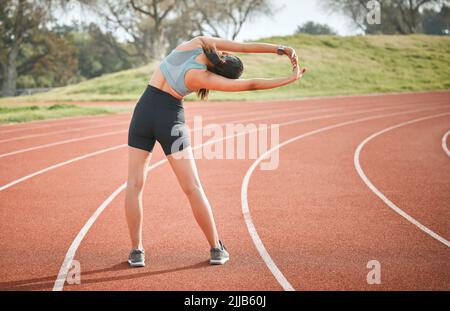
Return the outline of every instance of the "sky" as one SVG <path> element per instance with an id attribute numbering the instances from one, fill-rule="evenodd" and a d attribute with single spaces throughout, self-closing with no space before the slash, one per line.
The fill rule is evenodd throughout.
<path id="1" fill-rule="evenodd" d="M 294 33 L 298 26 L 308 21 L 312 21 L 327 24 L 337 31 L 339 35 L 352 35 L 356 34 L 356 30 L 351 28 L 348 19 L 341 14 L 337 13 L 330 13 L 323 5 L 322 0 L 272 0 L 276 7 L 280 8 L 273 17 L 262 16 L 246 22 L 236 39 L 237 41 L 253 40 L 265 37 L 281 35 L 290 35 Z M 74 6 L 68 13 L 62 14 L 61 19 L 63 23 L 73 20 L 88 22 L 95 21 L 95 18 L 91 16 L 86 16 L 86 12 Z M 122 30 L 116 33 L 121 41 L 126 41 L 126 35 Z"/>
<path id="2" fill-rule="evenodd" d="M 308 21 L 312 21 L 327 24 L 337 31 L 339 35 L 351 35 L 356 34 L 356 31 L 350 27 L 348 19 L 341 14 L 337 13 L 330 14 L 324 6 L 323 8 L 323 2 L 319 0 L 271 0 L 278 6 L 284 6 L 276 15 L 271 18 L 265 17 L 258 18 L 251 22 L 245 23 L 236 40 L 249 40 L 278 35 L 290 35 L 296 30 L 297 26 L 302 24 Z"/>

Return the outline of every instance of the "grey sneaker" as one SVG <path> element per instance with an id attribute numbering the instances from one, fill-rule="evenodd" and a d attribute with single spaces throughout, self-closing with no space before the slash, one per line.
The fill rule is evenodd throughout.
<path id="1" fill-rule="evenodd" d="M 130 252 L 128 260 L 128 264 L 129 263 L 131 267 L 144 267 L 145 265 L 145 251 L 140 249 L 132 249 Z"/>
<path id="2" fill-rule="evenodd" d="M 210 264 L 215 265 L 222 265 L 226 263 L 229 259 L 229 254 L 222 242 L 222 241 L 219 240 L 220 248 L 211 248 L 210 253 L 211 255 Z"/>

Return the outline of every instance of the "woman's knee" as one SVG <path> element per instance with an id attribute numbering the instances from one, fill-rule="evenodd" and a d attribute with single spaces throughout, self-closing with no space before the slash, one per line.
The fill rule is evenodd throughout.
<path id="1" fill-rule="evenodd" d="M 200 191 L 202 187 L 200 182 L 198 179 L 183 181 L 181 185 L 183 191 L 188 197 Z"/>
<path id="2" fill-rule="evenodd" d="M 127 183 L 127 187 L 129 190 L 138 191 L 138 192 L 142 191 L 143 187 L 144 187 L 145 181 L 144 177 L 132 176 L 130 178 L 129 176 Z"/>

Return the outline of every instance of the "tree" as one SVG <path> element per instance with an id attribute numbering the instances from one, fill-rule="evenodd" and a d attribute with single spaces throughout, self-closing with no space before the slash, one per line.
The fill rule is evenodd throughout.
<path id="1" fill-rule="evenodd" d="M 165 41 L 164 25 L 165 21 L 168 17 L 169 13 L 175 10 L 180 3 L 181 0 L 129 0 L 132 8 L 137 12 L 146 16 L 150 18 L 152 22 L 153 26 L 153 39 L 152 43 L 153 53 L 153 57 L 156 59 L 160 59 L 165 53 L 164 45 Z"/>
<path id="2" fill-rule="evenodd" d="M 129 34 L 138 54 L 145 63 L 153 59 L 159 59 L 166 54 L 167 49 L 172 49 L 180 43 L 197 35 L 210 35 L 235 39 L 242 29 L 244 23 L 259 15 L 272 15 L 276 9 L 270 0 L 137 0 L 77 0 L 103 18 L 107 28 L 114 29 L 121 28 Z"/>
<path id="3" fill-rule="evenodd" d="M 109 32 L 103 32 L 98 25 L 92 23 L 86 26 L 68 29 L 65 32 L 66 36 L 70 38 L 72 46 L 76 48 L 76 57 L 78 61 L 78 71 L 81 76 L 85 78 L 91 78 L 99 76 L 103 74 L 127 69 L 132 67 L 132 61 L 127 50 L 127 46 L 118 42 L 116 38 Z"/>
<path id="4" fill-rule="evenodd" d="M 119 28 L 125 31 L 132 39 L 132 41 L 136 48 L 136 54 L 145 62 L 149 62 L 152 58 L 158 59 L 165 54 L 166 32 L 165 30 L 172 13 L 176 14 L 181 0 L 77 0 L 88 8 L 92 10 L 104 20 L 107 28 L 111 29 L 115 29 Z"/>
<path id="5" fill-rule="evenodd" d="M 12 0 L 0 0 L 0 7 L 3 7 L 0 11 L 0 30 L 1 44 L 2 48 L 0 52 L 0 62 L 2 77 L 2 96 L 15 96 L 17 73 L 17 58 L 22 49 L 24 43 L 29 42 L 37 44 L 41 42 L 33 42 L 37 32 L 39 32 L 39 27 L 43 26 L 48 19 L 49 15 L 49 3 L 46 1 Z"/>
<path id="6" fill-rule="evenodd" d="M 42 29 L 35 33 L 31 39 L 27 42 L 22 43 L 19 54 L 16 61 L 17 75 L 17 83 L 23 87 L 31 87 L 35 86 L 42 87 L 49 87 L 65 85 L 69 83 L 78 81 L 77 68 L 78 70 L 78 61 L 76 55 L 76 48 L 68 38 L 62 33 L 46 29 Z M 28 81 L 27 85 L 22 81 Z"/>
<path id="7" fill-rule="evenodd" d="M 282 7 L 276 7 L 274 3 L 270 0 L 218 0 L 214 1 L 206 0 L 183 0 L 183 4 L 185 9 L 184 16 L 190 20 L 191 24 L 195 26 L 194 33 L 200 35 L 212 35 L 212 36 L 229 38 L 234 40 L 241 31 L 244 24 L 252 19 L 262 15 L 267 16 L 272 16 Z"/>
<path id="8" fill-rule="evenodd" d="M 309 21 L 297 27 L 296 33 L 305 33 L 315 35 L 336 35 L 337 33 L 329 26 L 325 24 L 316 23 L 312 21 Z"/>
<path id="9" fill-rule="evenodd" d="M 0 0 L 1 9 L 0 14 L 0 80 L 2 87 L 2 96 L 14 96 L 17 84 L 35 86 L 47 86 L 62 85 L 74 80 L 78 63 L 75 57 L 75 49 L 64 36 L 50 29 L 50 25 L 53 20 L 52 16 L 56 8 L 63 8 L 66 2 L 62 0 L 43 0 L 39 1 L 25 0 Z"/>
<path id="10" fill-rule="evenodd" d="M 437 35 L 450 35 L 450 7 L 442 6 L 440 13 L 433 10 L 425 10 L 423 13 L 423 22 L 422 22 L 424 33 L 428 34 Z"/>
<path id="11" fill-rule="evenodd" d="M 353 23 L 359 28 L 367 34 L 380 33 L 391 33 L 408 34 L 422 32 L 422 11 L 427 8 L 435 10 L 450 3 L 448 0 L 380 0 L 376 1 L 356 0 L 322 0 L 323 4 L 332 12 L 339 11 L 350 17 Z M 380 25 L 368 23 L 367 17 L 369 10 L 368 3 L 379 3 L 382 21 Z"/>

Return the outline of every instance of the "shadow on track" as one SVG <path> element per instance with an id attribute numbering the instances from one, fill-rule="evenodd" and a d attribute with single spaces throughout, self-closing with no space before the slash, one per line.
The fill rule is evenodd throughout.
<path id="1" fill-rule="evenodd" d="M 83 272 L 81 274 L 81 284 L 88 284 L 124 280 L 135 279 L 157 275 L 170 273 L 179 271 L 211 267 L 208 260 L 193 264 L 176 268 L 138 273 L 141 271 L 146 270 L 146 268 L 130 268 L 127 262 L 122 262 L 111 267 Z M 52 276 L 6 282 L 0 282 L 0 290 L 5 291 L 41 290 L 50 290 L 54 287 L 54 282 L 58 275 L 54 275 Z M 115 276 L 102 277 L 90 279 L 85 279 L 85 277 L 91 275 L 99 273 L 114 272 L 126 271 L 127 270 L 133 273 Z M 65 287 L 76 290 L 76 285 L 65 284 Z"/>

